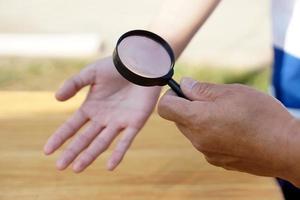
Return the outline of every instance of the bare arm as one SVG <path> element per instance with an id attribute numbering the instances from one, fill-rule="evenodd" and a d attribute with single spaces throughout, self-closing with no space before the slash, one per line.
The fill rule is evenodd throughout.
<path id="1" fill-rule="evenodd" d="M 182 0 L 166 0 L 162 6 L 160 14 L 156 18 L 150 26 L 150 30 L 158 34 L 164 38 L 169 42 L 172 47 L 177 59 L 194 35 L 198 30 L 204 24 L 206 20 L 214 10 L 218 4 L 219 4 L 220 0 L 188 0 L 190 1 Z"/>
<path id="2" fill-rule="evenodd" d="M 299 146 L 300 140 L 300 120 L 295 118 L 294 119 L 290 126 L 286 126 L 288 127 L 287 136 L 287 144 L 289 148 L 287 148 L 287 163 L 289 163 L 289 169 L 291 170 L 285 170 L 285 179 L 290 181 L 298 187 L 300 188 L 300 153 L 299 155 L 300 149 L 300 144 Z"/>

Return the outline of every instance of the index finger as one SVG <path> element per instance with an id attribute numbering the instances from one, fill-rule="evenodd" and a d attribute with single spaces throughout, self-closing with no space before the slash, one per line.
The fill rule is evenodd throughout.
<path id="1" fill-rule="evenodd" d="M 168 90 L 160 99 L 158 105 L 158 113 L 162 118 L 173 121 L 179 121 L 183 122 L 187 120 L 186 119 L 185 113 L 186 113 L 188 109 L 189 111 L 190 101 L 183 98 L 177 96 L 172 90 Z"/>
<path id="2" fill-rule="evenodd" d="M 191 101 L 177 96 L 174 92 L 170 91 L 167 91 L 161 98 L 158 104 L 158 111 L 159 115 L 165 119 L 181 124 L 190 125 L 193 119 L 198 119 L 200 115 L 201 116 L 205 117 L 205 110 L 206 110 L 209 103 L 210 102 L 195 101 Z M 199 112 L 199 111 L 204 111 L 200 113 Z"/>
<path id="3" fill-rule="evenodd" d="M 48 155 L 52 153 L 62 145 L 65 141 L 71 137 L 87 122 L 88 118 L 82 113 L 81 109 L 79 109 L 65 122 L 57 129 L 53 135 L 49 138 L 44 147 L 44 153 Z"/>

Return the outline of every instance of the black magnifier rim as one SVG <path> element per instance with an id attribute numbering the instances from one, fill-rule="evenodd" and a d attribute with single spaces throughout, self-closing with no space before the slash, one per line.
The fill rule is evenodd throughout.
<path id="1" fill-rule="evenodd" d="M 129 81 L 135 84 L 143 86 L 161 86 L 166 85 L 171 78 L 172 78 L 174 71 L 173 69 L 175 61 L 175 57 L 172 49 L 168 43 L 162 38 L 154 33 L 144 30 L 133 30 L 123 34 L 118 40 L 115 48 L 113 54 L 113 62 L 118 72 L 125 78 Z M 118 47 L 122 40 L 130 36 L 139 36 L 146 37 L 155 41 L 162 45 L 165 49 L 169 55 L 171 60 L 170 71 L 165 75 L 161 77 L 149 78 L 151 77 L 144 77 L 137 74 L 128 69 L 124 63 L 121 60 L 119 56 Z"/>

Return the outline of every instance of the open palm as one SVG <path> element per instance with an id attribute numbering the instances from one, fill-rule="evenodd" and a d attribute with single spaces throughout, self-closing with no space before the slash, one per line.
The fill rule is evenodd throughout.
<path id="1" fill-rule="evenodd" d="M 107 164 L 108 170 L 113 170 L 121 161 L 137 133 L 142 128 L 152 111 L 158 99 L 160 88 L 156 87 L 147 88 L 134 85 L 129 82 L 119 75 L 114 66 L 111 57 L 100 60 L 86 67 L 78 74 L 66 81 L 56 94 L 56 98 L 61 101 L 67 100 L 76 94 L 83 87 L 90 85 L 90 90 L 85 100 L 79 109 L 63 124 L 58 129 L 49 139 L 44 147 L 44 151 L 47 155 L 52 153 L 60 147 L 65 142 L 78 132 L 80 128 L 89 122 L 88 126 L 82 132 L 77 134 L 64 151 L 57 161 L 57 168 L 63 170 L 73 162 L 73 170 L 76 172 L 81 172 L 95 160 L 101 153 L 105 151 L 120 132 L 123 132 L 121 137 Z"/>

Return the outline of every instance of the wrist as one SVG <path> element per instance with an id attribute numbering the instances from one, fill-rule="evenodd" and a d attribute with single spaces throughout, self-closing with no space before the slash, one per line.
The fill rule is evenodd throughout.
<path id="1" fill-rule="evenodd" d="M 145 97 L 150 100 L 155 100 L 156 102 L 161 92 L 162 88 L 161 86 L 145 87 L 136 85 L 132 83 L 130 83 L 133 87 L 137 87 L 137 90 L 139 90 L 139 94 Z"/>
<path id="2" fill-rule="evenodd" d="M 162 90 L 162 87 L 160 86 L 156 86 L 151 88 L 151 92 L 150 92 L 152 97 L 157 101 L 157 100 L 159 97 Z"/>
<path id="3" fill-rule="evenodd" d="M 295 186 L 300 187 L 300 120 L 293 118 L 291 122 L 287 127 L 287 142 L 286 149 L 287 147 L 286 156 L 286 169 L 285 169 L 281 178 L 285 179 L 293 183 Z"/>

